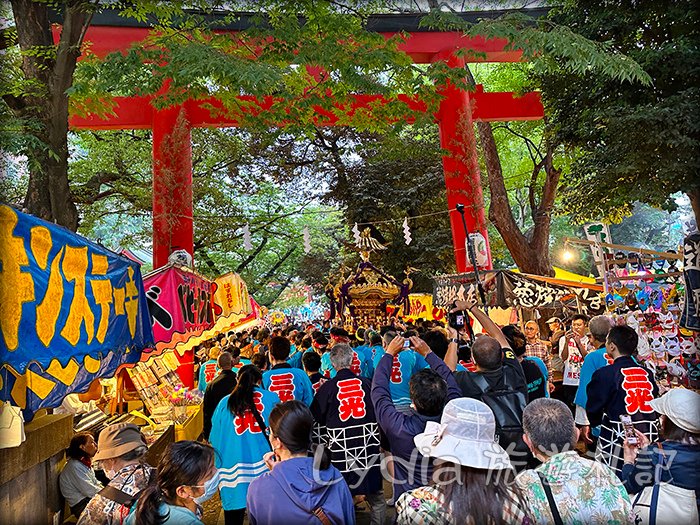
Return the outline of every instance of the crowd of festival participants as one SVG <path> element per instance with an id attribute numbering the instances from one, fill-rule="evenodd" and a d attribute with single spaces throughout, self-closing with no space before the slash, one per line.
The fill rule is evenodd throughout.
<path id="1" fill-rule="evenodd" d="M 700 394 L 678 387 L 661 395 L 653 374 L 635 359 L 638 335 L 631 327 L 614 325 L 610 317 L 576 315 L 566 324 L 556 317 L 547 321 L 552 336 L 541 341 L 537 322 L 499 328 L 471 297 L 456 303 L 455 310 L 468 311 L 484 329 L 470 344 L 466 335 L 438 321 L 428 321 L 358 329 L 352 334 L 327 322 L 224 334 L 200 348 L 199 388 L 204 392 L 204 429 L 202 442 L 182 441 L 169 446 L 156 470 L 144 463 L 145 442 L 136 425 L 113 424 L 101 433 L 96 447 L 91 435 L 75 435 L 61 482 L 78 506 L 79 524 L 200 524 L 203 503 L 219 491 L 226 525 L 242 524 L 246 516 L 250 524 L 350 524 L 363 511 L 371 524 L 482 524 L 697 523 L 700 491 Z M 98 461 L 111 481 L 104 489 L 94 477 L 91 464 Z"/>

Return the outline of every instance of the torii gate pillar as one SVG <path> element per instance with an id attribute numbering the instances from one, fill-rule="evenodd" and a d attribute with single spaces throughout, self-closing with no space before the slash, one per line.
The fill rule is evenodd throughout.
<path id="1" fill-rule="evenodd" d="M 492 263 L 485 218 L 483 197 L 477 151 L 472 116 L 472 103 L 469 92 L 449 83 L 440 90 L 443 96 L 437 116 L 441 146 L 444 152 L 443 163 L 447 193 L 448 209 L 455 210 L 457 204 L 465 204 L 465 219 L 470 233 L 481 233 L 485 240 L 486 262 L 483 269 L 492 269 Z M 458 273 L 474 270 L 468 256 L 466 246 L 466 238 L 460 214 L 454 211 L 450 215 L 454 254 Z M 449 67 L 464 69 L 465 63 L 464 58 L 455 56 L 452 49 L 436 54 L 434 61 L 445 60 Z"/>
<path id="2" fill-rule="evenodd" d="M 184 107 L 176 106 L 168 109 L 154 111 L 152 127 L 153 137 L 153 267 L 158 268 L 167 264 L 169 255 L 175 250 L 184 249 L 193 256 L 193 210 L 191 143 L 191 127 Z"/>

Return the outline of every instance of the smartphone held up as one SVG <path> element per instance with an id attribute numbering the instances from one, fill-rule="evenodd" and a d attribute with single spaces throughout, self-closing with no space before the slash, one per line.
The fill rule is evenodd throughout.
<path id="1" fill-rule="evenodd" d="M 448 315 L 448 322 L 450 327 L 458 331 L 462 329 L 467 321 L 467 313 L 463 311 L 458 311 L 454 312 L 450 312 Z M 453 307 L 455 306 L 453 303 Z"/>
<path id="2" fill-rule="evenodd" d="M 628 444 L 633 445 L 639 445 L 639 440 L 635 432 L 634 425 L 632 421 L 631 416 L 627 415 L 620 415 L 620 422 L 622 423 L 624 430 L 625 438 Z"/>

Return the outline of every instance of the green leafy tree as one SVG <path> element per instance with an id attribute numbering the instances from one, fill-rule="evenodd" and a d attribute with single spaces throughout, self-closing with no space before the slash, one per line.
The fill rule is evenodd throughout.
<path id="1" fill-rule="evenodd" d="M 537 130 L 533 137 L 516 129 L 528 128 L 528 123 L 504 128 L 521 138 L 531 161 L 530 181 L 527 187 L 529 213 L 533 224 L 526 231 L 515 218 L 497 142 L 492 124 L 488 122 L 475 122 L 489 190 L 489 219 L 499 233 L 517 266 L 526 273 L 553 275 L 550 253 L 551 218 L 554 212 L 560 178 L 566 166 L 560 161 L 566 157 L 562 142 L 551 132 L 549 119 L 545 118 L 544 127 Z M 496 38 L 506 38 L 509 48 L 521 50 L 528 63 L 526 67 L 539 74 L 579 73 L 591 71 L 617 85 L 626 82 L 649 83 L 649 78 L 635 62 L 610 46 L 590 40 L 574 32 L 568 26 L 556 23 L 551 17 L 534 21 L 518 13 L 510 13 L 493 20 L 483 20 L 476 23 L 468 23 L 449 13 L 433 10 L 424 23 L 440 27 L 459 29 L 469 36 L 481 35 Z M 537 88 L 537 83 L 523 81 L 516 75 L 511 89 L 516 92 Z M 467 84 L 473 86 L 476 80 L 468 66 L 465 72 Z"/>
<path id="2" fill-rule="evenodd" d="M 85 34 L 96 11 L 111 7 L 122 8 L 125 13 L 142 18 L 150 12 L 165 20 L 182 11 L 182 1 L 160 2 L 148 0 L 137 2 L 114 2 L 98 0 L 67 0 L 62 2 L 45 0 L 10 0 L 14 25 L 4 30 L 2 43 L 7 52 L 3 53 L 0 80 L 0 114 L 3 118 L 3 128 L 0 134 L 1 146 L 6 151 L 27 156 L 30 175 L 23 206 L 32 214 L 67 227 L 75 231 L 78 225 L 78 211 L 72 195 L 68 177 L 68 120 L 69 108 L 68 91 L 71 87 Z M 50 15 L 51 9 L 60 12 L 63 20 L 58 43 L 54 44 Z M 7 10 L 8 3 L 4 1 L 2 10 Z"/>
<path id="3" fill-rule="evenodd" d="M 259 138 L 236 129 L 195 129 L 193 133 L 193 180 L 195 235 L 194 241 L 197 270 L 213 278 L 232 270 L 241 274 L 260 303 L 270 305 L 297 277 L 309 258 L 331 251 L 341 237 L 339 214 L 299 191 L 286 191 L 293 185 L 274 182 L 263 169 L 262 163 L 248 146 L 259 142 Z M 70 163 L 70 174 L 78 207 L 82 217 L 79 232 L 114 249 L 119 247 L 148 249 L 152 235 L 151 198 L 152 177 L 150 131 L 84 131 L 72 135 L 71 142 L 73 153 Z M 326 274 L 334 268 L 331 261 L 321 274 L 307 271 L 306 276 L 321 290 Z M 242 227 L 249 223 L 254 249 L 247 251 L 243 248 Z M 311 255 L 304 254 L 303 228 L 308 226 L 312 242 Z"/>
<path id="4" fill-rule="evenodd" d="M 558 70 L 537 72 L 535 79 L 541 86 L 551 119 L 551 129 L 557 141 L 577 150 L 578 156 L 563 184 L 563 210 L 579 221 L 605 218 L 617 222 L 630 213 L 636 201 L 671 210 L 676 207 L 674 193 L 685 192 L 690 197 L 696 218 L 700 217 L 700 128 L 698 122 L 700 102 L 700 17 L 697 3 L 683 0 L 643 0 L 635 2 L 617 1 L 577 1 L 557 2 L 550 14 L 551 20 L 568 27 L 592 41 L 602 43 L 636 61 L 652 81 L 620 85 L 615 81 L 592 70 L 569 72 Z"/>

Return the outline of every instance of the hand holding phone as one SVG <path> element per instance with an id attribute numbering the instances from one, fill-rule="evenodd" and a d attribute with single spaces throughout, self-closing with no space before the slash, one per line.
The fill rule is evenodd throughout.
<path id="1" fill-rule="evenodd" d="M 630 416 L 628 415 L 621 415 L 620 420 L 624 428 L 624 431 L 626 442 L 631 445 L 639 445 L 639 440 L 635 431 L 634 425 Z"/>
<path id="2" fill-rule="evenodd" d="M 457 331 L 459 331 L 464 328 L 466 320 L 465 319 L 467 314 L 463 311 L 458 311 L 454 312 L 450 312 L 448 318 L 448 322 L 449 326 Z"/>

